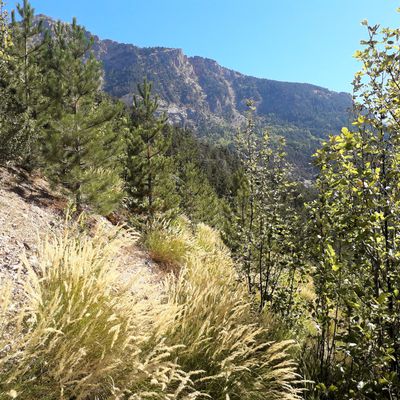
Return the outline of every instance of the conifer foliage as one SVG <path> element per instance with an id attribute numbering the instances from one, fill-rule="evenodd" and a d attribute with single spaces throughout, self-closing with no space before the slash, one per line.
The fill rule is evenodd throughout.
<path id="1" fill-rule="evenodd" d="M 46 94 L 49 100 L 49 117 L 45 132 L 43 144 L 47 172 L 54 181 L 62 184 L 73 193 L 75 202 L 78 207 L 84 202 L 92 203 L 101 213 L 109 213 L 121 199 L 121 189 L 118 158 L 121 151 L 121 134 L 117 131 L 121 121 L 121 108 L 112 103 L 100 90 L 101 84 L 101 66 L 90 51 L 93 41 L 87 38 L 84 30 L 74 19 L 71 25 L 58 22 L 53 33 L 54 38 L 48 48 L 46 56 L 48 67 Z"/>
<path id="2" fill-rule="evenodd" d="M 167 124 L 167 119 L 165 115 L 159 115 L 159 109 L 158 98 L 151 95 L 152 84 L 145 80 L 143 84 L 138 86 L 139 95 L 134 97 L 133 108 L 130 118 L 130 128 L 127 132 L 125 139 L 125 164 L 124 175 L 129 207 L 132 211 L 146 214 L 147 222 L 151 222 L 157 212 L 164 212 L 175 207 L 178 201 L 175 195 L 175 183 L 173 179 L 173 168 L 172 159 L 166 155 L 170 145 L 171 139 L 170 130 Z"/>
<path id="3" fill-rule="evenodd" d="M 87 37 L 85 30 L 74 19 L 72 24 L 57 23 L 50 31 L 46 31 L 41 20 L 36 17 L 29 1 L 17 5 L 18 17 L 13 11 L 11 25 L 7 24 L 6 17 L 2 14 L 1 27 L 1 40 L 4 45 L 1 56 L 0 75 L 0 90 L 2 97 L 0 105 L 0 162 L 17 162 L 26 168 L 41 167 L 55 184 L 61 184 L 72 197 L 78 208 L 87 203 L 103 214 L 109 213 L 120 203 L 122 196 L 121 170 L 122 134 L 124 127 L 123 108 L 101 92 L 102 68 L 91 52 L 93 39 Z"/>
<path id="4" fill-rule="evenodd" d="M 16 21 L 15 11 L 12 12 L 12 23 L 3 33 L 12 41 L 7 40 L 8 44 L 12 42 L 12 46 L 4 46 L 3 51 L 3 69 L 1 79 L 2 103 L 0 108 L 2 116 L 3 126 L 1 134 L 2 139 L 0 145 L 0 160 L 18 159 L 27 165 L 32 163 L 36 149 L 35 145 L 38 139 L 40 131 L 40 120 L 44 99 L 42 93 L 44 80 L 43 55 L 47 38 L 43 33 L 42 23 L 34 20 L 34 10 L 28 1 L 24 0 L 23 5 L 17 4 L 17 10 L 20 21 Z"/>

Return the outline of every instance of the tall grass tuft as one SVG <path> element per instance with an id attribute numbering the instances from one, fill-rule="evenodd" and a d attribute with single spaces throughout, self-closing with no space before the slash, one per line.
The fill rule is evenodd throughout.
<path id="1" fill-rule="evenodd" d="M 178 274 L 168 276 L 162 293 L 157 285 L 146 288 L 146 295 L 131 282 L 124 282 L 117 271 L 120 250 L 134 241 L 131 234 L 122 229 L 111 229 L 99 223 L 89 234 L 76 225 L 68 228 L 60 235 L 49 237 L 41 244 L 38 267 L 27 264 L 28 272 L 22 292 L 15 296 L 15 286 L 5 283 L 0 293 L 0 399 L 52 400 L 191 400 L 203 398 L 218 400 L 299 399 L 301 391 L 297 387 L 299 377 L 287 351 L 294 345 L 289 341 L 265 341 L 266 331 L 256 323 L 245 289 L 237 279 L 229 253 L 216 232 L 204 225 L 198 225 L 194 233 L 182 219 L 179 226 L 158 228 L 159 239 L 169 241 L 178 235 L 186 250 L 180 256 L 180 269 Z"/>
<path id="2" fill-rule="evenodd" d="M 177 273 L 179 270 L 181 265 L 185 262 L 185 258 L 192 248 L 191 242 L 192 236 L 189 226 L 190 222 L 184 217 L 180 217 L 172 222 L 162 219 L 154 221 L 152 228 L 145 236 L 145 244 L 149 252 L 152 259 L 159 264 L 164 271 Z"/>
<path id="3" fill-rule="evenodd" d="M 301 398 L 300 382 L 295 363 L 290 359 L 289 351 L 294 344 L 292 341 L 266 342 L 262 338 L 267 336 L 267 332 L 255 323 L 256 318 L 253 314 L 245 287 L 239 282 L 229 253 L 216 232 L 207 226 L 200 224 L 191 240 L 192 251 L 185 257 L 185 265 L 177 279 L 171 279 L 168 284 L 169 302 L 180 307 L 178 316 L 167 332 L 168 343 L 182 343 L 185 347 L 177 353 L 177 360 L 185 371 L 198 370 L 204 371 L 194 381 L 196 390 L 205 393 L 215 400 L 255 400 L 259 399 L 292 400 Z"/>
<path id="4" fill-rule="evenodd" d="M 17 307 L 11 302 L 12 290 L 3 291 L 1 299 L 0 340 L 0 400 L 15 397 L 23 399 L 58 399 L 181 399 L 182 386 L 194 399 L 195 395 L 190 389 L 190 374 L 185 373 L 170 358 L 170 353 L 176 351 L 177 346 L 166 346 L 163 339 L 155 334 L 159 326 L 156 315 L 161 315 L 159 305 L 135 296 L 118 282 L 115 265 L 119 248 L 131 239 L 119 229 L 111 232 L 100 226 L 92 236 L 80 232 L 77 228 L 67 229 L 62 235 L 46 239 L 40 248 L 39 268 L 27 267 L 29 271 L 24 290 L 23 303 Z"/>

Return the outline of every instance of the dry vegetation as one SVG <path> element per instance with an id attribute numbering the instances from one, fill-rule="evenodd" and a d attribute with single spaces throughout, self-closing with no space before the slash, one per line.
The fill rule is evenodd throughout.
<path id="1" fill-rule="evenodd" d="M 167 283 L 168 302 L 172 306 L 179 305 L 179 313 L 167 333 L 167 343 L 185 345 L 176 355 L 179 364 L 186 370 L 203 371 L 193 378 L 196 389 L 209 395 L 214 399 L 299 399 L 301 391 L 296 387 L 300 382 L 296 371 L 296 367 L 289 357 L 289 350 L 294 345 L 292 341 L 271 342 L 264 340 L 270 334 L 254 322 L 256 318 L 251 309 L 251 305 L 246 289 L 238 280 L 229 252 L 215 231 L 204 224 L 196 225 L 194 234 L 183 219 L 178 225 L 166 230 L 163 235 L 158 231 L 159 237 L 164 237 L 165 243 L 157 248 L 158 254 L 163 247 L 168 248 L 168 254 L 177 253 L 181 245 L 176 246 L 175 232 L 180 241 L 186 238 L 185 253 L 179 255 L 178 260 L 185 259 L 184 265 L 177 278 L 170 278 Z"/>
<path id="2" fill-rule="evenodd" d="M 159 328 L 157 315 L 162 315 L 162 306 L 142 297 L 135 297 L 131 289 L 117 280 L 116 266 L 117 254 L 129 238 L 118 229 L 113 232 L 100 226 L 92 237 L 81 233 L 76 226 L 66 230 L 62 235 L 45 240 L 39 250 L 40 269 L 35 269 L 28 265 L 29 274 L 26 280 L 24 304 L 16 310 L 10 301 L 11 291 L 3 292 L 2 305 L 0 374 L 1 399 L 15 394 L 24 399 L 42 399 L 149 398 L 178 398 L 182 381 L 189 382 L 186 374 L 178 369 L 174 362 L 169 360 L 169 355 L 176 348 L 165 346 L 163 337 L 154 335 Z"/>
<path id="3" fill-rule="evenodd" d="M 60 234 L 46 237 L 38 248 L 38 265 L 32 265 L 25 259 L 28 272 L 23 292 L 23 303 L 18 306 L 12 302 L 12 285 L 4 284 L 1 300 L 0 339 L 0 399 L 18 398 L 30 400 L 37 399 L 191 399 L 199 398 L 228 399 L 297 399 L 300 394 L 295 366 L 287 355 L 292 342 L 269 343 L 263 340 L 265 331 L 254 324 L 245 291 L 237 281 L 229 254 L 213 230 L 204 225 L 198 225 L 194 234 L 181 220 L 180 237 L 186 237 L 185 254 L 178 257 L 182 267 L 178 277 L 168 275 L 161 290 L 157 285 L 148 285 L 146 297 L 140 290 L 135 290 L 134 281 L 121 281 L 118 268 L 119 253 L 136 239 L 130 233 L 122 229 L 111 230 L 109 225 L 100 224 L 89 234 L 78 224 L 71 224 Z M 165 240 L 174 242 L 175 227 L 170 230 L 164 225 Z"/>

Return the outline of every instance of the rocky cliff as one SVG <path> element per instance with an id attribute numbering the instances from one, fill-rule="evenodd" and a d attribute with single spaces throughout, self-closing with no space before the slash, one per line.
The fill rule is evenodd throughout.
<path id="1" fill-rule="evenodd" d="M 351 106 L 351 96 L 346 93 L 338 93 L 311 84 L 282 82 L 248 76 L 221 66 L 214 60 L 201 57 L 188 57 L 179 49 L 157 47 L 143 48 L 110 40 L 102 40 L 94 35 L 94 52 L 104 67 L 104 91 L 130 104 L 139 84 L 146 78 L 153 82 L 154 91 L 159 96 L 162 109 L 167 112 L 172 123 L 188 126 L 196 130 L 198 134 L 218 140 L 222 137 L 229 140 L 243 121 L 246 108 L 246 99 L 253 99 L 257 107 L 257 120 L 260 128 L 266 128 L 275 133 L 286 137 L 291 160 L 301 168 L 307 168 L 311 155 L 320 144 L 321 140 L 332 133 L 336 133 L 349 122 L 349 110 Z M 51 18 L 41 15 L 37 17 L 45 20 L 45 26 L 50 27 L 55 23 Z"/>

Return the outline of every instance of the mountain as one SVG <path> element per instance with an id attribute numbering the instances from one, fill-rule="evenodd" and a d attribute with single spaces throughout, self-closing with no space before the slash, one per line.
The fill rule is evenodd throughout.
<path id="1" fill-rule="evenodd" d="M 104 91 L 130 104 L 139 84 L 145 78 L 153 82 L 154 92 L 159 95 L 162 109 L 168 113 L 171 122 L 193 128 L 198 135 L 218 140 L 223 139 L 229 141 L 245 118 L 246 106 L 246 99 L 254 100 L 257 110 L 257 122 L 259 127 L 268 129 L 274 133 L 285 136 L 288 144 L 289 157 L 301 170 L 301 175 L 307 175 L 311 155 L 328 134 L 337 133 L 342 127 L 349 124 L 349 113 L 352 103 L 351 96 L 347 93 L 338 93 L 312 84 L 282 82 L 248 76 L 221 66 L 216 61 L 201 57 L 188 57 L 179 49 L 159 47 L 141 48 L 131 44 L 120 43 L 110 40 L 102 40 L 94 35 L 94 54 L 104 65 Z M 45 19 L 45 26 L 51 27 L 54 23 L 54 19 L 41 15 L 36 18 Z"/>

